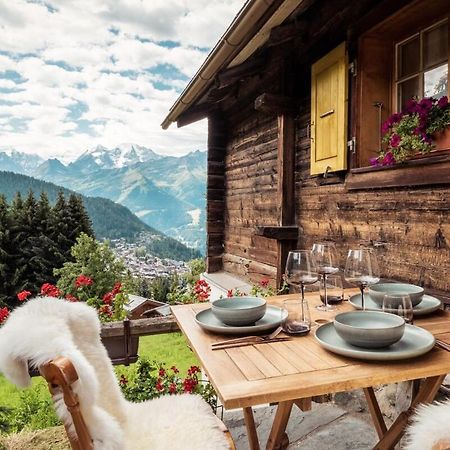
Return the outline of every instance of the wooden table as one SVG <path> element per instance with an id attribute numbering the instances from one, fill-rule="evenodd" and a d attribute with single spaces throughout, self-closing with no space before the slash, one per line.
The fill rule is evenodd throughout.
<path id="1" fill-rule="evenodd" d="M 296 337 L 290 341 L 211 351 L 211 343 L 225 339 L 226 336 L 207 333 L 196 324 L 194 318 L 199 311 L 208 308 L 208 304 L 172 306 L 175 318 L 201 363 L 225 408 L 243 408 L 251 450 L 260 449 L 251 407 L 260 404 L 279 403 L 266 449 L 272 450 L 280 448 L 293 404 L 305 410 L 310 409 L 310 397 L 360 388 L 364 390 L 372 418 L 380 440 L 374 449 L 392 449 L 401 438 L 414 408 L 421 403 L 432 402 L 446 374 L 450 372 L 450 353 L 436 347 L 426 355 L 410 360 L 395 362 L 368 362 L 340 356 L 323 349 L 315 339 L 313 333 L 303 337 Z M 412 400 L 410 409 L 401 413 L 388 430 L 385 424 L 373 390 L 374 386 L 409 380 L 422 380 L 420 387 Z M 440 311 L 416 320 L 415 324 L 428 330 L 441 339 L 450 343 L 450 314 Z M 354 309 L 348 302 L 341 303 L 335 311 L 329 312 L 318 311 L 314 306 L 321 302 L 316 292 L 307 295 L 313 321 L 319 319 L 332 319 L 336 313 Z M 295 294 L 268 298 L 269 304 L 278 305 L 285 299 L 299 297 Z M 348 289 L 347 294 L 354 291 Z"/>

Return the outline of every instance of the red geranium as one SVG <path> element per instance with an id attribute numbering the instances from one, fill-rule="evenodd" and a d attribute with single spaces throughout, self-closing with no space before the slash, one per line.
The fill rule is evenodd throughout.
<path id="1" fill-rule="evenodd" d="M 125 376 L 125 375 L 122 374 L 120 377 L 120 378 L 119 382 L 121 386 L 124 386 L 128 384 L 128 380 Z"/>
<path id="2" fill-rule="evenodd" d="M 194 286 L 194 292 L 199 302 L 204 302 L 208 301 L 210 294 L 211 289 L 208 283 L 204 280 L 199 279 L 201 280 L 197 280 Z"/>
<path id="3" fill-rule="evenodd" d="M 111 292 L 113 296 L 117 295 L 117 294 L 121 293 L 122 286 L 120 282 L 116 282 Z"/>
<path id="4" fill-rule="evenodd" d="M 171 369 L 175 374 L 179 373 L 179 369 L 175 366 L 172 366 Z"/>
<path id="5" fill-rule="evenodd" d="M 58 288 L 54 285 L 49 283 L 44 283 L 41 288 L 40 294 L 43 295 L 51 297 L 60 297 L 61 293 Z"/>
<path id="6" fill-rule="evenodd" d="M 99 312 L 108 316 L 108 317 L 112 317 L 113 312 L 111 306 L 106 304 L 101 307 L 100 306 Z"/>
<path id="7" fill-rule="evenodd" d="M 158 391 L 160 391 L 164 390 L 164 387 L 163 387 L 161 378 L 158 378 L 158 379 L 155 386 Z"/>
<path id="8" fill-rule="evenodd" d="M 70 294 L 67 294 L 65 297 L 65 299 L 71 302 L 77 302 L 80 300 L 74 296 Z"/>
<path id="9" fill-rule="evenodd" d="M 79 275 L 75 281 L 75 287 L 78 288 L 82 287 L 83 286 L 88 286 L 93 284 L 93 280 L 90 278 L 82 274 L 80 275 Z"/>
<path id="10" fill-rule="evenodd" d="M 0 324 L 2 324 L 8 317 L 10 312 L 7 307 L 2 307 L 4 308 L 0 308 Z"/>
<path id="11" fill-rule="evenodd" d="M 30 291 L 24 290 L 20 292 L 17 295 L 18 300 L 22 302 L 26 300 L 31 295 L 32 295 Z"/>
<path id="12" fill-rule="evenodd" d="M 109 292 L 103 296 L 103 302 L 108 305 L 111 305 L 113 301 L 113 297 L 114 297 L 112 292 Z"/>
<path id="13" fill-rule="evenodd" d="M 169 386 L 169 393 L 172 394 L 176 393 L 177 389 L 177 388 L 176 384 L 172 382 Z"/>
<path id="14" fill-rule="evenodd" d="M 269 285 L 269 281 L 271 281 L 267 278 L 263 278 L 260 282 L 261 287 L 265 288 Z"/>

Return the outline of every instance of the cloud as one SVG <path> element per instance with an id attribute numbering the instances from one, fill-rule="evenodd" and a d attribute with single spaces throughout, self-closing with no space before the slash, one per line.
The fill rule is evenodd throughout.
<path id="1" fill-rule="evenodd" d="M 11 2 L 0 2 L 0 27 L 2 34 L 0 45 L 0 125 L 2 136 L 2 147 L 15 147 L 19 150 L 72 160 L 87 148 L 100 143 L 107 146 L 114 146 L 121 142 L 133 142 L 150 147 L 163 154 L 182 154 L 206 146 L 206 123 L 202 122 L 180 129 L 173 127 L 166 132 L 161 129 L 160 124 L 170 107 L 207 55 L 208 50 L 222 34 L 243 3 L 236 0 L 101 0 L 49 0 L 45 2 L 30 2 L 18 0 Z"/>

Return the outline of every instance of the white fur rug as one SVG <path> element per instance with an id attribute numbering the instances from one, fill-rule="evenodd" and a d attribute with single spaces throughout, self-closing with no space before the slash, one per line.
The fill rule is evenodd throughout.
<path id="1" fill-rule="evenodd" d="M 83 303 L 73 303 L 58 299 L 44 297 L 31 300 L 13 311 L 7 321 L 0 329 L 0 371 L 13 383 L 21 387 L 28 387 L 31 381 L 28 374 L 27 360 L 34 368 L 59 356 L 70 358 L 80 378 L 72 387 L 79 398 L 81 410 L 93 439 L 95 450 L 224 450 L 229 448 L 218 421 L 206 403 L 198 396 L 191 395 L 169 396 L 138 404 L 127 402 L 123 397 L 106 351 L 100 341 L 100 324 L 95 310 Z M 71 418 L 59 394 L 54 397 L 57 414 L 66 424 L 71 425 Z"/>
<path id="2" fill-rule="evenodd" d="M 408 428 L 407 435 L 407 441 L 406 450 L 431 450 L 433 446 L 439 441 L 445 441 L 450 442 L 450 402 L 437 404 L 420 406 L 414 416 L 412 425 Z"/>

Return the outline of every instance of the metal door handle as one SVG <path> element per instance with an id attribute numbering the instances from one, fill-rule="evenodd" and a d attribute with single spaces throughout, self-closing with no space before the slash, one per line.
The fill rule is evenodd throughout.
<path id="1" fill-rule="evenodd" d="M 318 117 L 323 118 L 334 113 L 335 112 L 334 109 L 332 109 L 328 111 L 323 113 Z"/>

